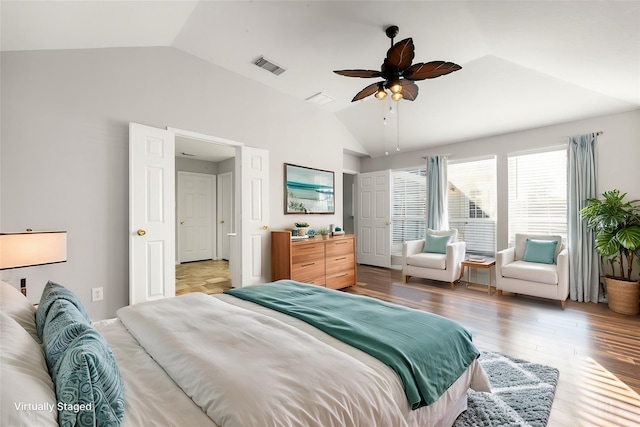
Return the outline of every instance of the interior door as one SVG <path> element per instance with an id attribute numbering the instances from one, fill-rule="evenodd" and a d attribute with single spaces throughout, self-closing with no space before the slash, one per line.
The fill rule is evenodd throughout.
<path id="1" fill-rule="evenodd" d="M 261 149 L 241 146 L 240 171 L 239 175 L 242 189 L 239 208 L 241 213 L 241 246 L 240 250 L 242 263 L 240 269 L 241 277 L 239 283 L 232 279 L 233 287 L 247 286 L 266 282 L 269 277 L 269 233 L 268 229 L 269 219 L 269 166 L 268 151 Z"/>
<path id="2" fill-rule="evenodd" d="M 179 171 L 178 176 L 178 249 L 180 262 L 188 262 L 214 259 L 213 243 L 215 238 L 214 225 L 215 187 L 216 175 L 211 175 Z"/>
<path id="3" fill-rule="evenodd" d="M 391 264 L 390 192 L 390 170 L 358 174 L 358 182 L 357 237 L 357 263 L 390 268 Z"/>
<path id="4" fill-rule="evenodd" d="M 129 208 L 130 220 L 129 233 L 130 253 L 129 304 L 135 304 L 141 302 L 175 295 L 175 204 L 174 200 L 175 188 L 175 145 L 174 134 L 168 131 L 138 124 L 130 123 L 129 128 Z"/>
<path id="5" fill-rule="evenodd" d="M 230 239 L 229 235 L 233 230 L 233 176 L 232 171 L 217 175 L 217 237 L 218 257 L 225 260 L 229 260 L 230 256 Z"/>

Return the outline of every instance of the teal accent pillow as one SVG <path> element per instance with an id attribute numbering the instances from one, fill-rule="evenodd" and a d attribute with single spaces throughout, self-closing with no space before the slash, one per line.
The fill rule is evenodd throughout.
<path id="1" fill-rule="evenodd" d="M 53 380 L 56 381 L 54 368 L 57 362 L 73 341 L 87 330 L 92 328 L 74 304 L 64 299 L 58 299 L 51 304 L 44 327 L 42 339 L 46 362 Z"/>
<path id="2" fill-rule="evenodd" d="M 450 235 L 439 236 L 437 235 L 428 234 L 427 233 L 423 253 L 435 253 L 446 254 L 446 248 L 449 243 L 451 239 Z"/>
<path id="3" fill-rule="evenodd" d="M 525 245 L 525 251 L 522 260 L 529 262 L 549 264 L 555 264 L 554 256 L 558 242 L 554 240 L 543 240 L 527 239 Z"/>
<path id="4" fill-rule="evenodd" d="M 116 427 L 121 425 L 124 415 L 124 386 L 113 353 L 104 339 L 95 329 L 91 328 L 86 330 L 72 342 L 54 367 L 56 374 L 55 386 L 58 403 L 58 422 L 61 427 L 74 426 L 82 427 L 87 426 L 94 427 Z"/>
<path id="5" fill-rule="evenodd" d="M 43 331 L 49 310 L 54 302 L 59 299 L 64 299 L 75 305 L 81 314 L 85 319 L 87 324 L 90 324 L 90 318 L 86 312 L 81 302 L 74 293 L 62 286 L 53 282 L 49 281 L 44 288 L 39 305 L 36 311 L 36 330 L 39 337 L 42 341 L 43 335 Z"/>

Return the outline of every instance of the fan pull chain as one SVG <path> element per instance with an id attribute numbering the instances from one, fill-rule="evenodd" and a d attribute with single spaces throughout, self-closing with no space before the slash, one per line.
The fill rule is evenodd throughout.
<path id="1" fill-rule="evenodd" d="M 396 106 L 397 124 L 397 142 L 396 151 L 399 152 L 400 150 L 400 114 L 399 110 L 400 102 L 396 102 Z"/>

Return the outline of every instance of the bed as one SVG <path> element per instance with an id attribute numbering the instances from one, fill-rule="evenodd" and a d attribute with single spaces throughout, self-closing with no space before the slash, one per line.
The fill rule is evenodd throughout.
<path id="1" fill-rule="evenodd" d="M 118 310 L 117 318 L 86 324 L 88 317 L 77 298 L 61 286 L 49 283 L 44 292 L 52 295 L 35 310 L 16 289 L 3 283 L 0 315 L 2 387 L 1 425 L 125 425 L 248 427 L 253 426 L 392 426 L 396 427 L 450 426 L 466 407 L 466 390 L 490 391 L 488 381 L 477 359 L 471 360 L 460 375 L 432 402 L 413 406 L 405 391 L 404 379 L 384 362 L 297 317 L 246 299 L 246 295 L 216 295 L 192 294 L 140 304 Z M 79 399 L 75 390 L 58 384 L 79 371 L 76 356 L 71 375 L 58 372 L 78 339 L 83 336 L 81 364 L 88 363 L 92 390 L 89 400 Z M 65 344 L 49 344 L 46 331 L 53 331 Z M 57 408 L 70 393 L 75 406 Z M 93 405 L 87 414 L 77 408 L 80 403 Z M 71 317 L 73 327 L 56 325 Z M 79 389 L 87 384 L 75 381 L 71 383 Z M 315 286 L 295 284 L 304 290 Z M 346 294 L 331 290 L 333 297 Z"/>

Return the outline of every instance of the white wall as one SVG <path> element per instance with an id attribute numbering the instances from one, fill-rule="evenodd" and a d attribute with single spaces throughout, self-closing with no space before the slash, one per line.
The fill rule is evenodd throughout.
<path id="1" fill-rule="evenodd" d="M 56 280 L 78 294 L 93 320 L 114 316 L 116 310 L 128 303 L 128 122 L 134 122 L 164 128 L 168 126 L 237 141 L 270 151 L 271 187 L 270 229 L 289 227 L 303 216 L 283 214 L 283 162 L 336 171 L 336 215 L 311 215 L 303 218 L 315 227 L 342 222 L 342 177 L 344 148 L 357 152 L 365 151 L 335 116 L 308 103 L 288 96 L 172 48 L 119 48 L 104 49 L 21 52 L 2 52 L 0 68 L 1 101 L 0 192 L 2 196 L 0 230 L 5 232 L 32 229 L 68 229 L 68 263 L 16 270 L 11 280 L 16 287 L 20 277 L 29 278 L 29 298 L 36 303 L 47 279 Z M 103 285 L 105 299 L 101 302 L 90 303 L 90 288 Z"/>
<path id="2" fill-rule="evenodd" d="M 496 155 L 497 159 L 498 198 L 497 243 L 498 250 L 507 247 L 508 220 L 507 215 L 508 208 L 507 203 L 507 154 L 512 153 L 564 145 L 568 143 L 567 136 L 603 131 L 602 135 L 598 137 L 597 159 L 598 179 L 598 193 L 615 188 L 628 193 L 629 199 L 640 199 L 640 109 L 629 112 L 566 123 L 547 127 L 447 145 L 422 150 L 375 158 L 361 159 L 361 172 L 369 172 L 387 169 L 400 169 L 410 167 L 419 167 L 424 165 L 423 157 L 431 155 L 447 155 L 451 160 L 471 159 L 488 155 Z"/>

